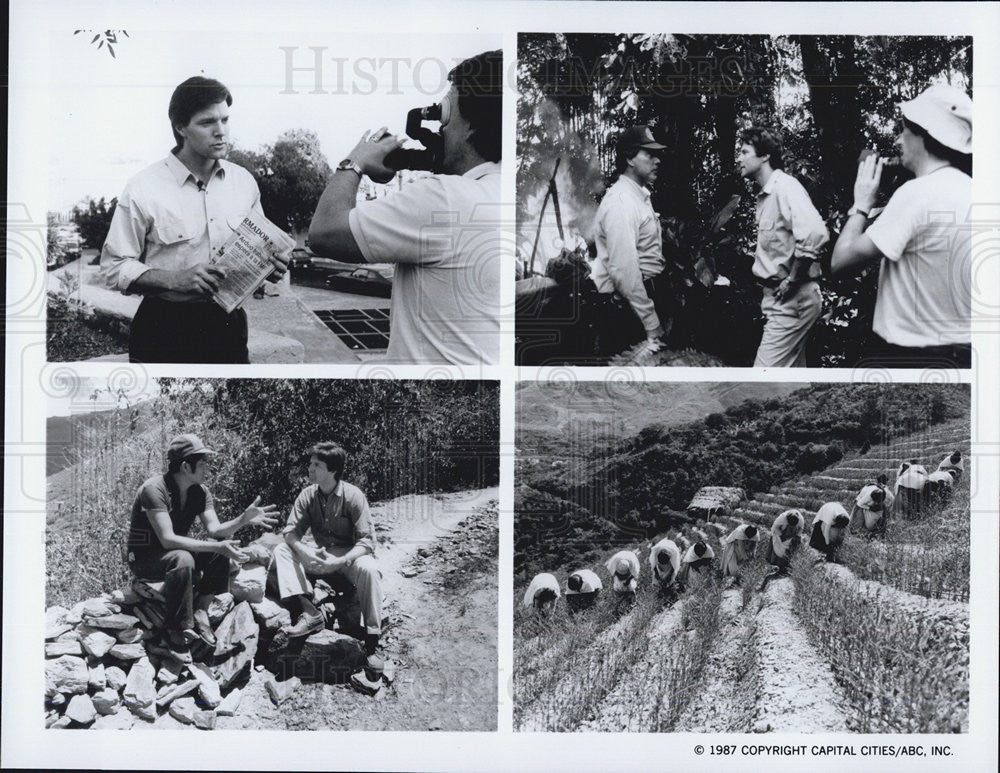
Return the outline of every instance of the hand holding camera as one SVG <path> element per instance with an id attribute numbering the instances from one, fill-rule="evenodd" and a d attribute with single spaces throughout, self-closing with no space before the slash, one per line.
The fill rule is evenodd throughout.
<path id="1" fill-rule="evenodd" d="M 404 141 L 388 133 L 385 126 L 374 132 L 366 131 L 359 142 L 350 153 L 349 157 L 361 170 L 366 175 L 376 183 L 387 183 L 395 176 L 396 170 L 386 165 L 385 159 L 388 154 L 402 146 Z"/>

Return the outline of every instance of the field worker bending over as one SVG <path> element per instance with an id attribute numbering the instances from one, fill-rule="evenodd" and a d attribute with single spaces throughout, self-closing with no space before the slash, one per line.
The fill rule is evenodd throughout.
<path id="1" fill-rule="evenodd" d="M 589 569 L 581 569 L 572 573 L 568 579 L 565 594 L 567 605 L 572 612 L 592 606 L 596 601 L 598 595 L 603 588 L 603 583 L 595 572 Z"/>
<path id="2" fill-rule="evenodd" d="M 728 535 L 721 540 L 723 546 L 722 565 L 723 577 L 734 577 L 738 583 L 740 579 L 740 567 L 752 559 L 760 537 L 760 533 L 756 526 L 744 524 L 737 527 Z"/>
<path id="3" fill-rule="evenodd" d="M 945 457 L 938 466 L 938 471 L 946 471 L 951 473 L 955 482 L 957 482 L 964 471 L 964 460 L 960 450 L 956 450 L 951 454 Z"/>
<path id="4" fill-rule="evenodd" d="M 677 545 L 670 539 L 664 538 L 653 546 L 649 555 L 649 562 L 652 574 L 652 582 L 664 592 L 671 590 L 681 569 L 681 554 Z"/>
<path id="5" fill-rule="evenodd" d="M 786 572 L 789 566 L 791 556 L 795 549 L 799 545 L 801 532 L 804 524 L 804 519 L 801 512 L 795 509 L 790 509 L 777 516 L 771 527 L 771 538 L 768 544 L 766 559 L 768 563 L 778 568 L 780 572 Z"/>
<path id="6" fill-rule="evenodd" d="M 885 530 L 895 499 L 894 494 L 887 488 L 887 476 L 883 474 L 878 476 L 876 483 L 867 485 L 861 489 L 857 496 L 850 516 L 852 523 L 857 523 L 868 533 L 881 533 Z M 855 521 L 857 515 L 861 516 L 859 520 Z"/>
<path id="7" fill-rule="evenodd" d="M 709 573 L 702 574 L 702 570 L 710 566 L 715 557 L 714 550 L 703 541 L 699 541 L 689 547 L 682 558 L 681 567 L 677 577 L 677 584 L 683 589 L 695 584 L 700 584 L 700 580 Z"/>
<path id="8" fill-rule="evenodd" d="M 558 582 L 554 575 L 547 573 L 539 573 L 532 580 L 523 598 L 523 607 L 531 607 L 540 612 L 549 612 L 553 610 L 556 602 L 560 595 L 560 590 Z"/>
<path id="9" fill-rule="evenodd" d="M 923 507 L 925 495 L 924 489 L 927 479 L 927 470 L 913 459 L 911 462 L 903 462 L 900 466 L 894 488 L 894 493 L 900 504 L 902 512 L 908 516 L 918 515 Z"/>
<path id="10" fill-rule="evenodd" d="M 613 591 L 617 594 L 625 596 L 630 595 L 634 597 L 637 587 L 637 582 L 640 572 L 640 566 L 639 559 L 633 551 L 623 550 L 614 554 L 605 564 L 607 570 L 613 577 Z"/>
<path id="11" fill-rule="evenodd" d="M 813 521 L 809 546 L 824 554 L 828 562 L 834 562 L 836 551 L 843 543 L 850 521 L 850 517 L 844 507 L 838 502 L 827 502 L 818 511 Z"/>
<path id="12" fill-rule="evenodd" d="M 943 495 L 952 488 L 954 481 L 953 474 L 949 471 L 938 470 L 929 474 L 925 485 L 929 495 Z"/>

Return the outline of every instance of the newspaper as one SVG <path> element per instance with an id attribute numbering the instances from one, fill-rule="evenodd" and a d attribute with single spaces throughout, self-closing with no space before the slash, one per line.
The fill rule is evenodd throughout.
<path id="1" fill-rule="evenodd" d="M 250 210 L 245 215 L 238 228 L 213 256 L 211 263 L 225 271 L 226 275 L 212 299 L 228 313 L 236 309 L 251 295 L 274 270 L 270 255 L 292 249 L 295 241 L 260 213 Z"/>

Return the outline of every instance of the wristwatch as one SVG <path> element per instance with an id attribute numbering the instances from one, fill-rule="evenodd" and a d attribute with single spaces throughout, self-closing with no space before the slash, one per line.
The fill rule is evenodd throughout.
<path id="1" fill-rule="evenodd" d="M 867 219 L 869 215 L 869 211 L 861 208 L 854 204 L 848 211 L 847 215 L 849 217 L 855 214 L 861 214 Z"/>
<path id="2" fill-rule="evenodd" d="M 353 171 L 358 175 L 359 179 L 364 176 L 360 166 L 350 158 L 345 158 L 337 164 L 336 171 Z"/>

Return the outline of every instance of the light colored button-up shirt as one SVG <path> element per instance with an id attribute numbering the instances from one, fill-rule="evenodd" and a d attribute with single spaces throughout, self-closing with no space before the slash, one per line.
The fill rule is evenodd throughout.
<path id="1" fill-rule="evenodd" d="M 606 293 L 616 292 L 630 304 L 648 333 L 661 325 L 653 305 L 644 287 L 643 280 L 659 275 L 665 266 L 659 217 L 652 207 L 649 190 L 622 174 L 606 193 L 598 209 L 595 239 L 598 257 L 593 262 L 591 276 L 599 292 Z"/>
<path id="2" fill-rule="evenodd" d="M 821 276 L 820 251 L 830 238 L 825 223 L 810 199 L 804 187 L 793 177 L 780 170 L 774 170 L 757 196 L 756 203 L 756 218 L 758 235 L 753 274 L 763 280 L 783 279 L 789 275 L 793 259 L 802 258 L 811 260 L 808 278 L 813 279 Z"/>
<path id="3" fill-rule="evenodd" d="M 396 263 L 390 310 L 390 338 L 386 360 L 399 363 L 442 363 L 462 365 L 499 364 L 501 240 L 500 164 L 487 161 L 460 175 L 434 175 L 411 182 L 384 199 L 361 202 L 349 213 L 349 226 L 359 248 L 367 263 Z"/>
<path id="4" fill-rule="evenodd" d="M 129 288 L 136 279 L 151 268 L 176 271 L 209 262 L 214 251 L 222 247 L 251 208 L 263 216 L 258 187 L 252 175 L 244 168 L 220 159 L 201 190 L 196 178 L 172 152 L 164 159 L 146 168 L 129 180 L 118 202 L 101 256 L 101 273 L 108 287 L 129 295 Z M 165 291 L 157 295 L 164 300 L 179 302 L 205 299 L 204 295 Z"/>
<path id="5" fill-rule="evenodd" d="M 366 496 L 355 486 L 341 480 L 329 495 L 324 495 L 317 483 L 306 487 L 295 500 L 282 534 L 294 533 L 301 539 L 310 528 L 318 548 L 343 547 L 352 548 L 358 545 L 366 547 L 371 554 L 375 553 L 376 541 Z"/>

